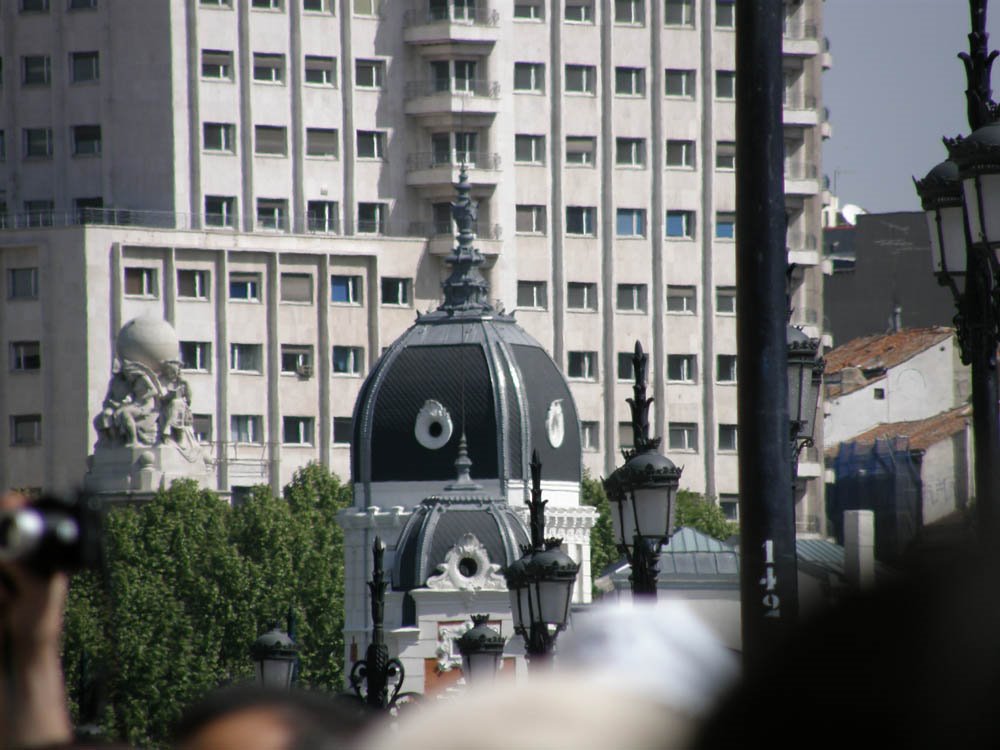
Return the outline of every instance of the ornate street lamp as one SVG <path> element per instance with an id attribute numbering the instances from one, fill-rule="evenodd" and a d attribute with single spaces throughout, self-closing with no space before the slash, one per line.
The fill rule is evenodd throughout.
<path id="1" fill-rule="evenodd" d="M 272 629 L 258 638 L 251 647 L 250 653 L 256 667 L 257 680 L 260 685 L 267 688 L 290 689 L 298 652 L 298 647 L 289 635 L 275 625 Z"/>
<path id="2" fill-rule="evenodd" d="M 530 467 L 532 479 L 531 498 L 528 502 L 530 513 L 531 545 L 523 548 L 523 556 L 506 568 L 504 572 L 510 595 L 515 632 L 524 637 L 529 662 L 544 661 L 550 656 L 558 633 L 567 626 L 572 592 L 579 567 L 560 547 L 562 540 L 558 538 L 544 539 L 544 507 L 548 502 L 541 499 L 541 465 L 537 451 L 533 451 Z"/>
<path id="3" fill-rule="evenodd" d="M 371 596 L 371 606 L 373 625 L 372 641 L 367 649 L 365 659 L 355 662 L 350 673 L 350 685 L 357 697 L 365 702 L 369 708 L 377 710 L 388 710 L 395 706 L 405 675 L 402 663 L 396 658 L 390 659 L 388 649 L 384 641 L 383 625 L 385 601 L 385 591 L 388 586 L 384 579 L 383 559 L 385 547 L 377 535 L 373 544 L 373 578 L 368 584 Z"/>
<path id="4" fill-rule="evenodd" d="M 793 483 L 797 475 L 797 470 L 799 455 L 803 449 L 813 445 L 822 375 L 825 367 L 825 360 L 817 356 L 820 343 L 818 339 L 810 338 L 799 328 L 789 325 L 786 331 L 788 354 L 787 358 L 789 411 L 792 451 L 792 473 Z"/>
<path id="5" fill-rule="evenodd" d="M 1000 474 L 994 469 L 1000 462 L 1000 414 L 998 410 L 997 345 L 1000 340 L 1000 159 L 1000 111 L 991 98 L 990 70 L 997 53 L 989 51 L 986 29 L 986 0 L 969 0 L 972 30 L 969 36 L 971 52 L 958 55 L 966 66 L 968 123 L 973 132 L 967 137 L 945 138 L 950 159 L 934 167 L 923 180 L 914 180 L 928 223 L 934 268 L 940 284 L 951 290 L 957 310 L 954 322 L 963 362 L 971 367 L 975 465 L 975 495 L 981 535 L 988 547 L 995 550 L 1000 539 L 996 504 L 1000 502 Z"/>
<path id="6" fill-rule="evenodd" d="M 497 674 L 505 643 L 503 636 L 488 625 L 488 614 L 475 614 L 471 616 L 473 627 L 456 640 L 456 645 L 462 656 L 462 671 L 469 684 L 482 684 L 492 682 Z"/>
<path id="7" fill-rule="evenodd" d="M 612 519 L 619 548 L 624 552 L 631 568 L 630 580 L 633 596 L 657 597 L 658 559 L 662 546 L 674 532 L 674 520 L 677 491 L 682 470 L 657 450 L 661 439 L 649 437 L 648 411 L 653 399 L 646 399 L 646 383 L 647 356 L 637 340 L 633 357 L 635 383 L 633 387 L 634 398 L 628 399 L 632 414 L 633 448 L 622 450 L 625 463 L 604 480 L 604 486 L 612 506 Z"/>

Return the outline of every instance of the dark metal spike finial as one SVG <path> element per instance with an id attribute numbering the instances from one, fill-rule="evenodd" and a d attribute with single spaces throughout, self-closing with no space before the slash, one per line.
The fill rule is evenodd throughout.
<path id="1" fill-rule="evenodd" d="M 655 449 L 659 444 L 659 438 L 649 438 L 649 428 L 648 413 L 654 399 L 646 397 L 648 356 L 644 352 L 641 344 L 637 339 L 632 360 L 635 380 L 633 387 L 633 398 L 627 399 L 632 415 L 633 439 L 633 448 L 631 452 L 627 452 L 626 458 L 649 449 Z"/>
<path id="2" fill-rule="evenodd" d="M 548 501 L 542 499 L 541 480 L 541 471 L 542 465 L 536 448 L 532 453 L 532 459 L 530 465 L 532 485 L 531 490 L 531 498 L 528 502 L 530 514 L 531 545 L 533 549 L 540 550 L 544 548 L 544 528 L 545 524 L 544 515 L 544 508 Z"/>
<path id="3" fill-rule="evenodd" d="M 989 50 L 989 35 L 986 29 L 987 0 L 970 0 L 971 31 L 968 37 L 971 51 L 959 53 L 958 57 L 963 61 L 967 79 L 967 114 L 970 127 L 973 131 L 997 120 L 998 105 L 992 100 L 991 81 L 991 67 L 999 52 Z"/>
<path id="4" fill-rule="evenodd" d="M 467 168 L 463 160 L 456 186 L 456 198 L 451 205 L 452 216 L 458 230 L 457 241 L 452 253 L 445 261 L 452 269 L 443 286 L 445 299 L 438 309 L 450 312 L 471 310 L 492 311 L 492 306 L 489 302 L 489 287 L 479 268 L 485 261 L 474 243 L 477 217 L 477 204 L 472 200 Z"/>

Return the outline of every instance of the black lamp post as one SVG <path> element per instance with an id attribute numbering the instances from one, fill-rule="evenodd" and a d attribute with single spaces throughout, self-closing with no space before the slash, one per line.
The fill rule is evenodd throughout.
<path id="1" fill-rule="evenodd" d="M 475 614 L 471 616 L 473 627 L 456 640 L 456 645 L 462 656 L 462 671 L 470 684 L 480 684 L 492 682 L 496 675 L 505 645 L 505 640 L 501 634 L 488 625 L 488 614 Z"/>
<path id="2" fill-rule="evenodd" d="M 628 399 L 632 414 L 633 448 L 622 450 L 625 463 L 604 480 L 604 486 L 612 506 L 612 519 L 619 548 L 624 552 L 631 567 L 630 583 L 633 595 L 657 598 L 658 559 L 662 546 L 673 534 L 677 491 L 682 470 L 657 450 L 661 439 L 649 437 L 648 411 L 653 399 L 646 397 L 646 372 L 648 358 L 637 340 L 633 357 L 635 383 L 633 387 L 634 398 Z"/>
<path id="3" fill-rule="evenodd" d="M 544 539 L 544 507 L 547 501 L 541 499 L 541 465 L 537 451 L 533 451 L 530 467 L 532 479 L 531 498 L 528 502 L 530 513 L 531 546 L 523 548 L 523 556 L 506 568 L 504 573 L 510 594 L 515 632 L 524 637 L 529 662 L 544 661 L 550 657 L 558 633 L 566 627 L 573 588 L 579 567 L 560 547 L 562 540 L 558 538 Z"/>
<path id="4" fill-rule="evenodd" d="M 377 710 L 388 710 L 394 706 L 405 676 L 403 665 L 397 658 L 390 659 L 388 649 L 384 641 L 383 625 L 386 588 L 389 584 L 384 580 L 383 559 L 385 547 L 377 536 L 373 544 L 373 578 L 368 584 L 372 600 L 371 605 L 373 625 L 372 641 L 367 649 L 365 659 L 355 662 L 350 673 L 350 684 L 355 694 L 371 708 Z"/>
<path id="5" fill-rule="evenodd" d="M 981 539 L 993 550 L 1000 550 L 1000 528 L 996 505 L 1000 500 L 1000 415 L 998 411 L 997 346 L 1000 335 L 1000 159 L 1000 111 L 991 98 L 990 71 L 996 52 L 989 52 L 986 25 L 987 0 L 969 0 L 971 20 L 970 53 L 960 53 L 967 72 L 967 117 L 972 132 L 970 136 L 945 139 L 950 159 L 934 167 L 923 180 L 914 180 L 928 221 L 934 267 L 939 283 L 950 288 L 957 310 L 954 322 L 964 364 L 971 366 L 973 420 L 975 451 L 975 491 Z"/>
<path id="6" fill-rule="evenodd" d="M 257 682 L 267 688 L 289 689 L 291 685 L 298 652 L 298 647 L 290 636 L 275 625 L 272 629 L 258 638 L 251 647 L 250 654 L 256 666 Z"/>
<path id="7" fill-rule="evenodd" d="M 792 478 L 794 482 L 797 477 L 798 458 L 802 450 L 813 445 L 822 376 L 825 366 L 825 360 L 817 356 L 820 343 L 818 339 L 810 338 L 799 328 L 789 325 L 786 332 L 788 353 L 787 358 L 789 411 L 792 453 Z"/>

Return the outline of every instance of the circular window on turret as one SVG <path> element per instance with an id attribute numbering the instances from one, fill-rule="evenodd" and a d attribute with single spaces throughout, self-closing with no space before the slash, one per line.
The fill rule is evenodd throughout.
<path id="1" fill-rule="evenodd" d="M 450 415 L 446 407 L 436 400 L 426 400 L 418 413 L 415 424 L 414 431 L 415 438 L 420 445 L 431 450 L 437 450 L 446 445 L 452 436 L 453 426 Z"/>

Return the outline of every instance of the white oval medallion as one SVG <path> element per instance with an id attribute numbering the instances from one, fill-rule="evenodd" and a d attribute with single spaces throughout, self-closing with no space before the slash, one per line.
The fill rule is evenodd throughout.
<path id="1" fill-rule="evenodd" d="M 562 405 L 562 399 L 555 399 L 550 405 L 546 413 L 545 424 L 548 438 L 550 445 L 554 448 L 558 448 L 562 445 L 565 434 L 564 415 Z"/>
<path id="2" fill-rule="evenodd" d="M 449 441 L 453 431 L 453 427 L 449 412 L 441 403 L 435 400 L 427 400 L 421 408 L 417 416 L 414 431 L 415 436 L 419 444 L 428 449 L 433 450 L 439 449 Z"/>

